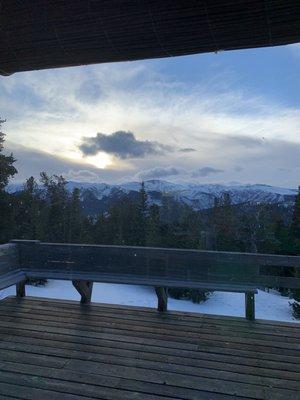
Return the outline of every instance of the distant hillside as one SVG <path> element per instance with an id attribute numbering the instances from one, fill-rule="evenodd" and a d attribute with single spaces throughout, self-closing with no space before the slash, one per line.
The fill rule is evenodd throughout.
<path id="1" fill-rule="evenodd" d="M 173 183 L 161 180 L 149 180 L 145 182 L 145 186 L 148 196 L 149 202 L 160 205 L 164 196 L 170 197 L 177 202 L 188 205 L 195 210 L 202 210 L 211 208 L 214 203 L 214 199 L 220 197 L 225 193 L 229 193 L 233 204 L 256 204 L 263 203 L 284 205 L 289 206 L 293 204 L 297 190 L 259 184 L 253 185 L 230 185 L 208 184 L 196 184 L 192 183 L 182 184 Z M 93 183 L 69 182 L 67 186 L 71 192 L 75 187 L 81 189 L 81 195 L 86 214 L 93 215 L 106 210 L 113 204 L 125 198 L 137 199 L 138 193 L 141 186 L 141 182 L 130 182 L 117 185 L 102 183 Z M 21 189 L 23 185 L 18 185 L 10 184 L 9 191 L 13 192 Z"/>

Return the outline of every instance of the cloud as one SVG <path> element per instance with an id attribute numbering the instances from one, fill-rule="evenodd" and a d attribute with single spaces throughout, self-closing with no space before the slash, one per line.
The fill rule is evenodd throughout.
<path id="1" fill-rule="evenodd" d="M 12 151 L 14 156 L 17 160 L 16 165 L 18 172 L 14 179 L 15 182 L 23 182 L 31 176 L 39 178 L 40 172 L 45 171 L 51 174 L 64 175 L 67 180 L 82 181 L 87 181 L 91 182 L 102 181 L 113 182 L 121 179 L 125 174 L 131 172 L 125 169 L 122 171 L 114 169 L 99 169 L 92 165 L 84 163 L 72 161 L 68 159 L 45 152 L 30 148 L 10 142 L 6 142 L 5 145 L 5 153 L 8 154 Z"/>
<path id="2" fill-rule="evenodd" d="M 187 171 L 178 175 L 169 175 L 170 179 L 187 181 L 199 166 L 218 166 L 224 173 L 202 171 L 210 182 L 222 179 L 229 181 L 237 179 L 243 182 L 257 182 L 293 186 L 299 185 L 300 135 L 300 112 L 296 89 L 291 91 L 284 83 L 295 82 L 292 75 L 281 83 L 276 81 L 269 92 L 259 72 L 254 86 L 246 69 L 236 69 L 236 64 L 225 60 L 223 55 L 213 56 L 219 66 L 210 69 L 212 58 L 207 54 L 207 62 L 200 56 L 192 62 L 189 58 L 180 59 L 181 67 L 175 71 L 170 67 L 162 68 L 160 62 L 144 61 L 21 73 L 0 79 L 0 103 L 1 115 L 8 120 L 4 127 L 8 140 L 41 151 L 36 162 L 37 153 L 17 153 L 20 175 L 27 176 L 45 169 L 52 173 L 78 174 L 80 180 L 81 171 L 88 170 L 101 175 L 101 181 L 118 180 L 126 176 L 132 178 L 141 171 L 163 168 L 167 165 Z M 116 132 L 121 128 L 125 133 L 138 132 L 138 136 L 130 136 L 130 152 L 124 148 L 124 142 L 118 147 L 110 143 L 106 153 L 101 153 L 97 142 L 92 144 L 96 149 L 96 155 L 83 157 L 78 145 L 86 143 L 81 140 L 97 132 Z M 202 69 L 201 76 L 189 77 L 188 71 L 195 66 L 194 62 L 201 62 L 206 72 Z M 275 50 L 293 60 L 290 50 L 298 51 L 299 46 L 285 47 Z M 280 174 L 277 167 L 290 168 L 290 174 Z M 245 60 L 242 54 L 237 57 L 242 65 Z M 243 172 L 234 169 L 236 165 L 244 167 Z M 103 143 L 107 135 L 100 134 Z M 266 61 L 268 66 L 272 65 L 272 59 Z M 275 75 L 271 74 L 269 84 Z"/>
<path id="3" fill-rule="evenodd" d="M 261 138 L 257 138 L 246 135 L 226 135 L 223 139 L 223 140 L 233 144 L 233 145 L 246 147 L 247 148 L 251 148 L 260 147 L 264 145 L 265 143 L 265 138 L 263 137 Z"/>
<path id="4" fill-rule="evenodd" d="M 172 176 L 176 176 L 182 173 L 183 171 L 182 169 L 176 168 L 172 166 L 167 166 L 165 167 L 158 167 L 138 172 L 135 176 L 136 179 L 144 180 L 151 179 L 158 179 Z"/>
<path id="5" fill-rule="evenodd" d="M 287 47 L 292 53 L 293 54 L 297 57 L 300 57 L 300 43 L 296 43 L 292 44 L 287 46 Z"/>
<path id="6" fill-rule="evenodd" d="M 75 170 L 71 169 L 67 172 L 63 173 L 64 178 L 69 181 L 84 182 L 89 182 L 91 183 L 95 182 L 99 182 L 100 176 L 100 174 L 92 171 L 83 169 L 84 170 Z"/>
<path id="7" fill-rule="evenodd" d="M 179 152 L 187 153 L 192 152 L 198 151 L 196 149 L 192 148 L 181 148 L 183 149 L 179 149 Z"/>
<path id="8" fill-rule="evenodd" d="M 132 132 L 118 131 L 110 135 L 106 135 L 102 133 L 98 133 L 95 137 L 84 137 L 81 144 L 79 146 L 80 151 L 87 156 L 95 155 L 100 152 L 111 154 L 121 159 L 142 158 L 148 155 L 161 155 L 171 151 L 171 147 L 155 141 L 144 141 L 136 139 Z"/>
<path id="9" fill-rule="evenodd" d="M 104 98 L 105 96 L 101 87 L 94 79 L 89 78 L 89 79 L 84 80 L 83 82 L 78 88 L 75 93 L 76 98 L 82 102 L 86 103 L 90 103 L 92 104 L 96 102 L 98 102 Z"/>
<path id="10" fill-rule="evenodd" d="M 238 166 L 238 165 L 234 167 L 234 171 L 239 172 L 243 171 L 245 169 L 241 166 Z"/>
<path id="11" fill-rule="evenodd" d="M 224 172 L 224 170 L 211 167 L 202 167 L 197 170 L 192 172 L 191 176 L 194 178 L 199 177 L 206 177 L 210 175 Z"/>

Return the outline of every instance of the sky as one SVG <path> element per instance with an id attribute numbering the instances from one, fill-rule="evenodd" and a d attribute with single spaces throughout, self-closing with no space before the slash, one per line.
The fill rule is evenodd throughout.
<path id="1" fill-rule="evenodd" d="M 264 184 L 295 188 L 300 184 L 300 44 L 286 46 L 216 53 L 161 59 L 77 67 L 18 73 L 7 77 L 0 77 L 0 117 L 7 120 L 2 129 L 6 135 L 6 153 L 12 152 L 17 160 L 18 174 L 14 180 L 19 183 L 31 176 L 38 177 L 41 170 L 53 174 L 62 174 L 68 180 L 87 182 L 100 182 L 115 183 L 153 179 L 161 179 L 174 182 Z"/>

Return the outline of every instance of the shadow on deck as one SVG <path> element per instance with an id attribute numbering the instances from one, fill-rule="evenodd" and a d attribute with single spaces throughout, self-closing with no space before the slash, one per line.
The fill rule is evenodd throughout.
<path id="1" fill-rule="evenodd" d="M 253 322 L 240 318 L 176 312 L 160 313 L 151 309 L 101 304 L 79 305 L 75 302 L 33 298 L 18 299 L 11 297 L 0 302 L 0 399 L 68 400 L 89 399 L 212 399 L 300 399 L 300 330 L 298 324 L 257 320 Z"/>

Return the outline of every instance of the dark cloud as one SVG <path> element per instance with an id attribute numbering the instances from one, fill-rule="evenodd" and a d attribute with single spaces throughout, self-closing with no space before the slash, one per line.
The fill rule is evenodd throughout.
<path id="1" fill-rule="evenodd" d="M 143 141 L 136 139 L 132 132 L 118 131 L 110 135 L 106 135 L 102 133 L 98 133 L 95 137 L 84 137 L 82 142 L 79 148 L 84 155 L 95 155 L 99 152 L 104 152 L 115 156 L 121 159 L 138 158 L 142 158 L 148 155 L 161 155 L 172 150 L 172 148 L 155 141 Z"/>
<path id="2" fill-rule="evenodd" d="M 182 171 L 181 169 L 176 168 L 172 166 L 169 166 L 165 167 L 157 167 L 147 170 L 141 171 L 134 176 L 138 179 L 146 180 L 147 179 L 159 179 L 165 177 L 175 176 L 179 175 Z"/>
<path id="3" fill-rule="evenodd" d="M 178 150 L 181 152 L 186 153 L 198 151 L 196 149 L 192 148 L 183 148 Z"/>
<path id="4" fill-rule="evenodd" d="M 224 172 L 224 170 L 218 169 L 211 167 L 202 167 L 193 172 L 191 176 L 194 178 L 201 177 L 206 177 L 213 174 L 220 173 Z"/>

